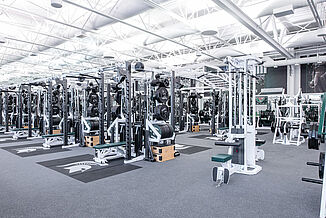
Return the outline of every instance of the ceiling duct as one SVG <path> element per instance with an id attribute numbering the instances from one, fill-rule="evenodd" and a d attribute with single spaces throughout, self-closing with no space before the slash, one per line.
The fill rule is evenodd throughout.
<path id="1" fill-rule="evenodd" d="M 289 15 L 294 14 L 294 12 L 293 5 L 287 5 L 289 6 L 284 6 L 279 8 L 273 9 L 273 15 L 276 17 L 281 17 Z"/>

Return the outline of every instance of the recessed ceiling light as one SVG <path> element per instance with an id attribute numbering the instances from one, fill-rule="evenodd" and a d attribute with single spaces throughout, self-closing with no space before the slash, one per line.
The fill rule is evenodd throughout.
<path id="1" fill-rule="evenodd" d="M 205 36 L 212 36 L 217 34 L 217 31 L 213 30 L 206 30 L 201 33 L 201 34 Z"/>
<path id="2" fill-rule="evenodd" d="M 0 43 L 2 44 L 6 43 L 6 39 L 4 37 L 0 36 Z"/>
<path id="3" fill-rule="evenodd" d="M 62 0 L 51 0 L 51 6 L 55 8 L 62 8 Z"/>
<path id="4" fill-rule="evenodd" d="M 110 55 L 103 55 L 103 58 L 106 59 L 114 59 L 114 57 Z"/>
<path id="5" fill-rule="evenodd" d="M 88 37 L 84 34 L 80 34 L 80 35 L 75 36 L 78 38 L 84 38 Z"/>
<path id="6" fill-rule="evenodd" d="M 279 67 L 275 65 L 274 68 L 278 68 Z"/>

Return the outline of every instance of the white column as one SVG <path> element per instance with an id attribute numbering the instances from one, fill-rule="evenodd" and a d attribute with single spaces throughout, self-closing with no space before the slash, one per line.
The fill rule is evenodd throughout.
<path id="1" fill-rule="evenodd" d="M 288 65 L 287 68 L 287 94 L 288 94 L 292 97 L 297 94 L 299 90 L 301 87 L 301 69 L 300 65 Z"/>

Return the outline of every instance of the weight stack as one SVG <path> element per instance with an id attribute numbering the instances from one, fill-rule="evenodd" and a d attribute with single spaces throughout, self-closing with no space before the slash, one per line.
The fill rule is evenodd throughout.
<path id="1" fill-rule="evenodd" d="M 99 144 L 99 136 L 97 135 L 95 136 L 85 136 L 85 145 L 88 147 L 92 147 Z"/>
<path id="2" fill-rule="evenodd" d="M 192 132 L 199 132 L 200 130 L 200 126 L 198 125 L 193 125 L 192 128 Z"/>
<path id="3" fill-rule="evenodd" d="M 175 158 L 174 153 L 175 155 L 175 146 L 173 145 L 169 145 L 165 146 L 151 146 L 153 154 L 154 159 L 158 162 L 163 162 L 174 159 Z"/>

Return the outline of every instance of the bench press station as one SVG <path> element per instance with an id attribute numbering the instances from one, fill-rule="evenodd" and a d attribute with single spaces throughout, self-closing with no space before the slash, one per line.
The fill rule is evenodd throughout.
<path id="1" fill-rule="evenodd" d="M 46 140 L 45 141 L 43 144 L 44 147 L 49 148 L 57 146 L 61 146 L 65 147 L 64 144 L 64 134 L 62 133 L 58 134 L 54 134 L 44 135 L 41 137 Z M 72 133 L 68 133 L 68 142 L 66 146 L 70 146 L 75 145 L 75 134 L 73 131 Z"/>
<path id="2" fill-rule="evenodd" d="M 29 133 L 29 129 L 27 128 L 17 128 L 12 130 L 10 130 L 14 132 L 13 137 L 13 139 L 17 140 L 20 139 L 26 139 L 28 137 Z M 32 130 L 32 137 L 38 137 L 40 135 L 39 128 L 34 128 L 30 129 Z"/>

